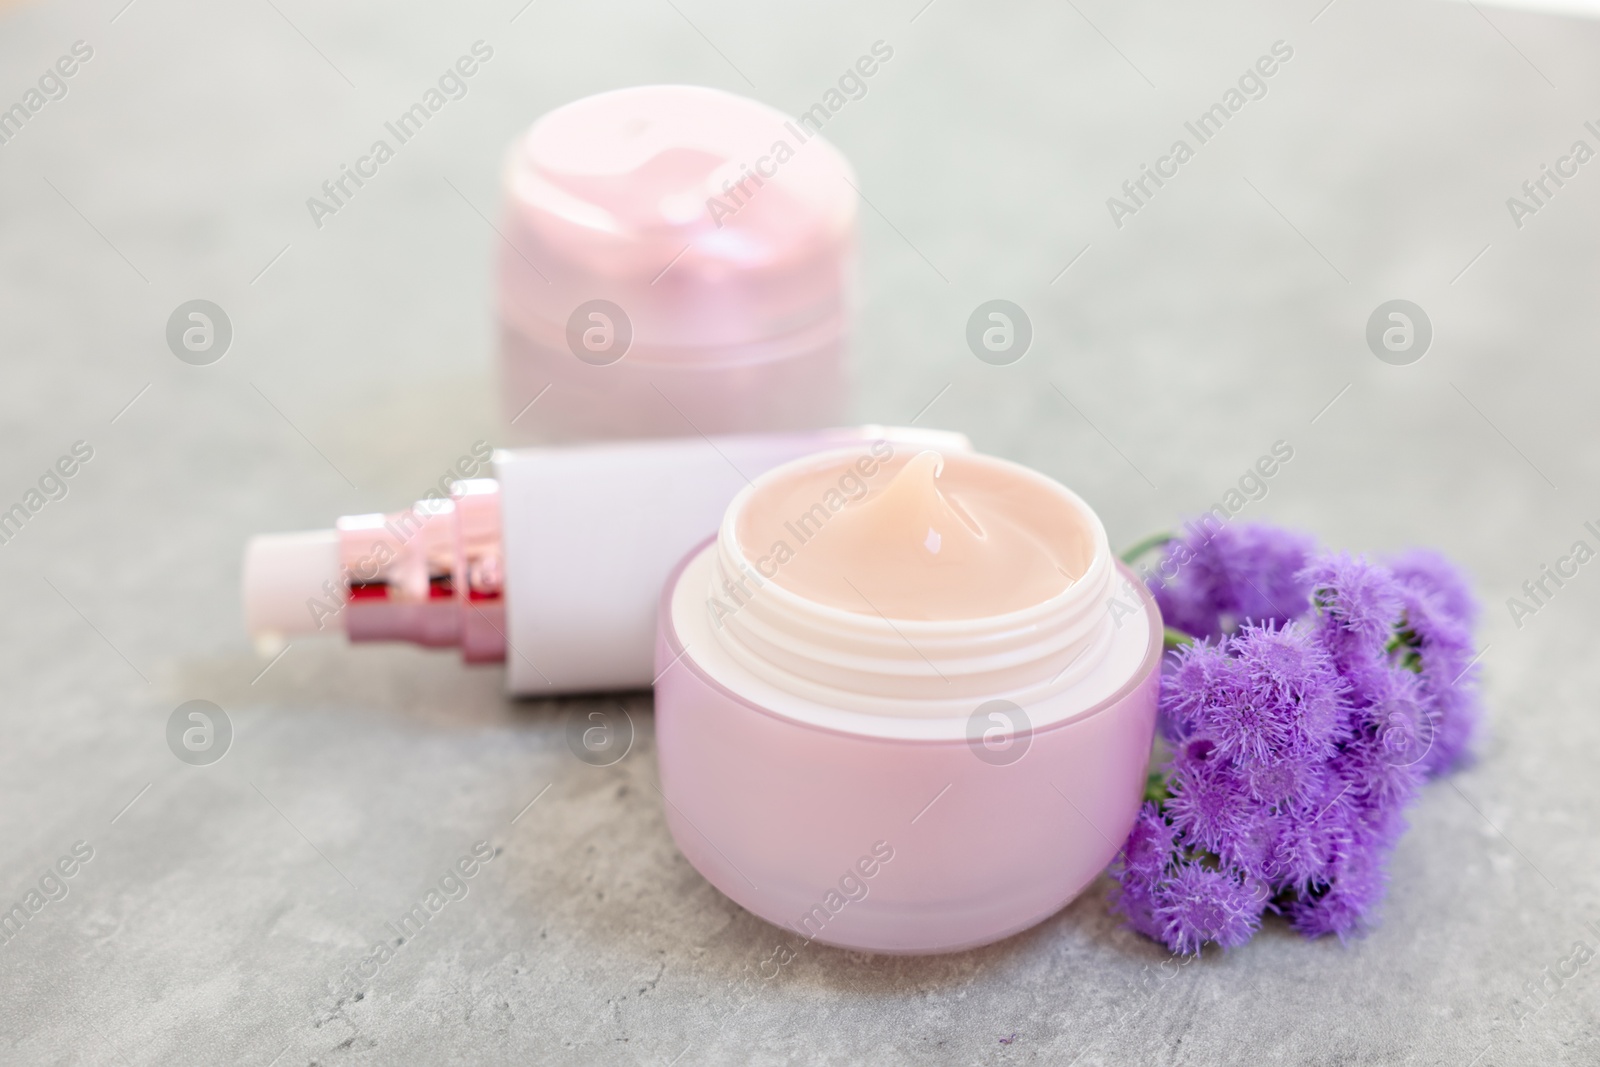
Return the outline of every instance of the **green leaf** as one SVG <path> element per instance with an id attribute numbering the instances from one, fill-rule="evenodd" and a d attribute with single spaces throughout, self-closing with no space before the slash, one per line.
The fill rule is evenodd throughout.
<path id="1" fill-rule="evenodd" d="M 1422 672 L 1421 637 L 1409 625 L 1407 620 L 1403 614 L 1385 649 L 1401 668 L 1417 673 Z"/>
<path id="2" fill-rule="evenodd" d="M 1121 553 L 1119 558 L 1125 563 L 1131 566 L 1135 561 L 1147 553 L 1157 548 L 1163 547 L 1177 539 L 1174 534 L 1167 532 L 1153 535 L 1137 542 Z"/>

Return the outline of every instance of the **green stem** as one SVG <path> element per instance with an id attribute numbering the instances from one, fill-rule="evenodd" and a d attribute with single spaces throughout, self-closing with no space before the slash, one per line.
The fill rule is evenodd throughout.
<path id="1" fill-rule="evenodd" d="M 1165 773 L 1160 770 L 1152 770 L 1147 775 L 1147 780 L 1143 800 L 1153 802 L 1159 805 L 1165 802 L 1170 796 Z"/>
<path id="2" fill-rule="evenodd" d="M 1136 543 L 1121 553 L 1120 558 L 1124 563 L 1131 565 L 1138 559 L 1147 553 L 1157 548 L 1162 547 L 1177 539 L 1173 533 L 1159 533 L 1146 538 Z"/>
<path id="3" fill-rule="evenodd" d="M 1164 650 L 1168 651 L 1191 645 L 1195 642 L 1195 636 L 1169 626 L 1164 626 L 1163 644 Z"/>

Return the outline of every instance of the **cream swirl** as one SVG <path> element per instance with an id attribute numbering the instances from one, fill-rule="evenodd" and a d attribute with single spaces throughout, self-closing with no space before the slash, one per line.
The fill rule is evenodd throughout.
<path id="1" fill-rule="evenodd" d="M 736 497 L 719 532 L 709 608 L 714 632 L 723 648 L 747 669 L 786 691 L 835 706 L 876 713 L 927 716 L 968 714 L 972 698 L 1001 696 L 1021 702 L 1043 699 L 1070 686 L 1098 663 L 1111 643 L 1110 598 L 1114 568 L 1103 526 L 1090 508 L 1062 485 L 1019 465 L 982 455 L 927 452 L 897 456 L 854 449 L 805 458 L 768 472 Z"/>

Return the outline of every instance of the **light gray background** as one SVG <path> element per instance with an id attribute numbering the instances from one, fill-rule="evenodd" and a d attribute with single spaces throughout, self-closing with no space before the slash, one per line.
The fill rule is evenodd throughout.
<path id="1" fill-rule="evenodd" d="M 95 858 L 0 954 L 0 1060 L 9 1063 L 1142 1063 L 1593 1063 L 1600 1034 L 1600 963 L 1591 963 L 1519 1029 L 1515 1001 L 1600 915 L 1594 833 L 1597 564 L 1518 630 L 1504 602 L 1600 518 L 1595 421 L 1600 160 L 1518 231 L 1504 202 L 1600 117 L 1600 23 L 1441 3 L 1347 0 L 1260 4 L 737 3 L 521 1 L 440 5 L 97 0 L 22 6 L 0 20 L 0 104 L 8 106 L 77 38 L 96 56 L 0 155 L 0 506 L 10 506 L 75 439 L 90 441 L 95 458 L 0 554 L 0 903 L 8 903 L 81 838 Z M 1104 880 L 1056 917 L 1004 944 L 948 958 L 892 960 L 811 947 L 770 982 L 757 977 L 780 935 L 718 895 L 674 850 L 661 817 L 647 696 L 625 697 L 641 732 L 632 755 L 608 770 L 580 764 L 563 740 L 567 719 L 598 704 L 508 702 L 495 669 L 464 669 L 451 654 L 301 641 L 265 674 L 241 633 L 237 559 L 246 535 L 404 504 L 495 428 L 490 273 L 499 162 L 506 142 L 543 110 L 613 85 L 704 82 L 802 111 L 879 38 L 896 54 L 827 130 L 857 165 L 864 194 L 859 416 L 939 425 L 1066 481 L 1094 503 L 1121 545 L 1212 503 L 1280 437 L 1296 454 L 1247 515 L 1298 524 L 1352 550 L 1435 543 L 1466 564 L 1483 591 L 1490 734 L 1477 767 L 1427 788 L 1396 856 L 1383 924 L 1355 943 L 1304 942 L 1273 923 L 1247 947 L 1179 968 L 1108 915 Z M 479 37 L 496 53 L 470 87 L 319 232 L 303 203 Z M 1116 230 L 1105 200 L 1280 38 L 1295 57 L 1145 210 Z M 476 840 L 500 854 L 355 1000 L 334 994 L 341 973 Z M 994 296 L 1018 301 L 1033 317 L 1034 349 L 1014 367 L 984 366 L 964 349 L 966 314 Z M 226 707 L 237 729 L 232 751 L 210 768 L 179 764 L 163 741 L 168 713 L 195 697 Z M 1428 309 L 1437 338 L 1420 364 L 1384 366 L 1362 341 L 1368 313 L 1397 296 Z M 196 296 L 227 308 L 236 338 L 221 363 L 188 367 L 164 347 L 167 314 Z"/>

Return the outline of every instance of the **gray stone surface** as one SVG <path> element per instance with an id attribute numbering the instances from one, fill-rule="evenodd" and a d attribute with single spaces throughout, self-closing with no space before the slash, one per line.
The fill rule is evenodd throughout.
<path id="1" fill-rule="evenodd" d="M 1590 565 L 1519 629 L 1504 602 L 1600 518 L 1595 421 L 1600 160 L 1589 164 L 1518 230 L 1504 200 L 1600 121 L 1600 24 L 1444 3 L 1309 0 L 1271 5 L 805 3 L 778 7 L 715 2 L 408 5 L 108 0 L 20 7 L 0 22 L 0 105 L 8 106 L 79 38 L 95 55 L 0 153 L 0 506 L 8 506 L 79 439 L 95 452 L 69 486 L 0 551 L 0 899 L 10 902 L 81 839 L 94 856 L 0 953 L 0 1062 L 25 1064 L 566 1063 L 1595 1063 L 1600 1032 L 1600 963 L 1589 963 L 1519 1026 L 1517 1003 L 1600 914 L 1595 843 L 1599 580 Z M 719 896 L 673 849 L 656 791 L 648 696 L 625 696 L 641 737 L 622 764 L 597 770 L 570 756 L 563 726 L 590 703 L 516 703 L 500 695 L 498 673 L 418 650 L 298 643 L 264 675 L 239 628 L 238 552 L 246 535 L 404 503 L 494 427 L 489 274 L 498 164 L 507 139 L 544 109 L 596 90 L 647 81 L 706 82 L 802 111 L 878 38 L 895 57 L 828 130 L 858 166 L 866 208 L 858 415 L 960 428 L 986 450 L 1035 464 L 1089 497 L 1122 544 L 1213 502 L 1278 438 L 1296 455 L 1247 514 L 1303 525 L 1353 550 L 1436 543 L 1467 564 L 1482 589 L 1491 731 L 1476 767 L 1427 789 L 1396 857 L 1383 924 L 1354 943 L 1305 942 L 1272 924 L 1248 947 L 1180 967 L 1108 916 L 1103 881 L 1055 918 L 1000 945 L 944 959 L 884 959 L 813 947 L 766 980 L 778 933 Z M 479 37 L 496 52 L 470 89 L 319 230 L 303 202 Z M 1139 214 L 1115 228 L 1104 203 L 1279 38 L 1295 57 Z M 385 928 L 479 840 L 495 859 L 356 996 L 340 980 Z M 1034 350 L 1012 367 L 979 364 L 961 340 L 968 311 L 995 296 L 1017 301 L 1034 319 Z M 1437 327 L 1431 351 L 1411 367 L 1380 364 L 1362 341 L 1368 313 L 1396 296 L 1419 302 Z M 232 751 L 209 768 L 180 764 L 164 743 L 168 714 L 190 698 L 216 701 L 235 724 Z M 236 333 L 220 363 L 190 367 L 165 348 L 168 313 L 194 297 L 224 306 Z"/>

